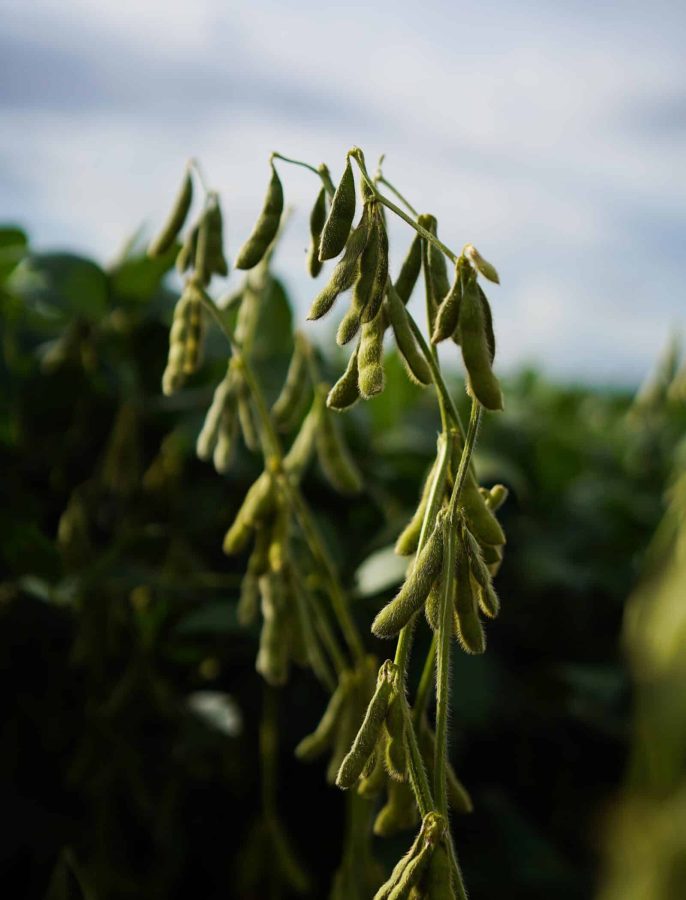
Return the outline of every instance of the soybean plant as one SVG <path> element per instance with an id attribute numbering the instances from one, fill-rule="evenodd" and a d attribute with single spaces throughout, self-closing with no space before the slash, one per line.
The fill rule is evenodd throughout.
<path id="1" fill-rule="evenodd" d="M 307 892 L 307 881 L 290 850 L 276 811 L 274 759 L 274 691 L 287 683 L 291 663 L 309 667 L 331 695 L 318 727 L 299 742 L 295 753 L 303 762 L 326 755 L 328 781 L 349 792 L 347 839 L 329 896 L 346 900 L 467 897 L 450 826 L 450 814 L 471 812 L 471 798 L 448 762 L 450 657 L 455 643 L 468 655 L 485 652 L 484 620 L 496 617 L 500 603 L 492 582 L 502 560 L 505 536 L 495 514 L 508 494 L 504 486 L 479 487 L 472 459 L 484 410 L 502 410 L 502 391 L 492 368 L 496 350 L 492 313 L 482 282 L 500 283 L 496 269 L 469 243 L 458 256 L 439 238 L 436 217 L 418 213 L 384 176 L 380 165 L 372 177 L 359 147 L 347 152 L 343 174 L 336 187 L 326 165 L 315 166 L 274 153 L 269 160 L 271 176 L 259 219 L 238 254 L 234 267 L 248 273 L 228 304 L 237 311 L 233 328 L 226 310 L 209 294 L 214 275 L 226 276 L 219 194 L 206 190 L 194 163 L 189 165 L 172 212 L 149 251 L 152 256 L 167 252 L 179 237 L 192 207 L 194 174 L 204 193 L 200 214 L 181 244 L 176 264 L 186 281 L 174 315 L 163 391 L 176 392 L 199 367 L 206 320 L 211 318 L 227 338 L 230 350 L 226 373 L 216 389 L 197 443 L 198 455 L 226 474 L 239 435 L 249 450 L 262 456 L 264 469 L 249 490 L 222 543 L 226 554 L 248 553 L 237 614 L 242 623 L 262 622 L 256 665 L 269 690 L 262 730 L 264 839 L 269 841 L 283 879 L 297 892 Z M 384 341 L 389 328 L 410 380 L 434 391 L 441 423 L 435 460 L 419 493 L 418 507 L 397 540 L 395 552 L 410 559 L 406 577 L 395 597 L 377 614 L 370 628 L 375 636 L 396 642 L 394 656 L 381 662 L 366 652 L 337 569 L 300 486 L 314 458 L 334 490 L 352 496 L 363 488 L 363 478 L 344 441 L 338 414 L 384 390 Z M 306 266 L 311 277 L 318 278 L 328 260 L 337 260 L 310 304 L 309 320 L 327 315 L 341 295 L 352 292 L 335 338 L 340 345 L 354 344 L 346 368 L 332 387 L 322 380 L 316 351 L 301 330 L 295 334 L 293 354 L 281 393 L 270 409 L 254 368 L 252 354 L 259 311 L 270 300 L 271 256 L 283 222 L 284 192 L 277 166 L 303 166 L 317 179 Z M 466 429 L 442 373 L 436 347 L 446 340 L 461 351 L 471 409 Z M 410 847 L 385 881 L 371 850 L 372 834 L 383 838 L 409 829 L 416 832 Z M 421 612 L 433 635 L 418 686 L 408 685 L 408 665 Z M 386 216 L 400 217 L 414 233 L 397 274 L 393 279 Z M 422 283 L 429 340 L 408 307 Z M 429 716 L 430 695 L 436 689 L 435 720 Z"/>

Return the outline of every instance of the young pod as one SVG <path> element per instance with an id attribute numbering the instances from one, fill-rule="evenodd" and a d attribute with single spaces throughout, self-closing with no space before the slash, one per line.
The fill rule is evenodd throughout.
<path id="1" fill-rule="evenodd" d="M 425 272 L 429 305 L 433 315 L 442 299 L 448 294 L 450 287 L 447 271 L 447 266 L 444 254 L 430 241 L 423 241 L 423 264 L 425 268 Z M 424 214 L 419 217 L 418 222 L 433 235 L 437 235 L 437 220 L 433 215 Z"/>
<path id="2" fill-rule="evenodd" d="M 480 546 L 467 527 L 463 525 L 461 531 L 461 538 L 467 553 L 471 575 L 477 586 L 478 604 L 484 614 L 491 618 L 495 618 L 498 614 L 500 607 L 499 599 L 493 587 L 491 574 L 483 558 Z"/>
<path id="3" fill-rule="evenodd" d="M 229 267 L 224 255 L 223 244 L 223 220 L 220 206 L 216 195 L 207 212 L 208 225 L 207 242 L 207 264 L 210 272 L 224 277 L 228 276 Z"/>
<path id="4" fill-rule="evenodd" d="M 257 533 L 254 546 L 249 558 L 245 574 L 241 584 L 240 596 L 237 611 L 237 617 L 240 624 L 245 626 L 253 623 L 257 614 L 260 599 L 259 578 L 267 571 L 269 563 L 268 554 L 270 535 L 268 529 L 262 529 Z"/>
<path id="5" fill-rule="evenodd" d="M 477 600 L 475 596 L 471 577 L 467 552 L 462 541 L 458 540 L 456 567 L 455 623 L 460 643 L 463 649 L 469 654 L 479 654 L 485 651 L 485 634 L 479 618 Z"/>
<path id="6" fill-rule="evenodd" d="M 438 632 L 439 628 L 440 613 L 442 596 L 442 586 L 440 580 L 437 580 L 432 586 L 427 597 L 424 610 L 426 619 L 429 626 L 434 632 Z"/>
<path id="7" fill-rule="evenodd" d="M 452 336 L 458 324 L 462 296 L 460 270 L 456 267 L 454 280 L 447 294 L 441 301 L 435 320 L 434 330 L 431 339 L 432 343 L 436 344 Z"/>
<path id="8" fill-rule="evenodd" d="M 429 499 L 433 486 L 436 462 L 435 460 L 425 479 L 419 503 L 412 518 L 398 538 L 395 545 L 395 553 L 401 556 L 410 556 L 416 552 L 419 542 L 423 522 Z"/>
<path id="9" fill-rule="evenodd" d="M 509 493 L 507 487 L 501 484 L 495 484 L 488 492 L 488 494 L 485 500 L 487 506 L 490 511 L 495 512 L 505 503 Z"/>
<path id="10" fill-rule="evenodd" d="M 208 461 L 211 457 L 217 440 L 223 413 L 231 404 L 234 390 L 230 374 L 227 370 L 227 373 L 217 386 L 214 392 L 212 401 L 205 417 L 203 425 L 196 442 L 196 453 L 201 460 Z"/>
<path id="11" fill-rule="evenodd" d="M 277 234 L 284 204 L 283 188 L 275 167 L 272 161 L 271 166 L 272 173 L 262 210 L 251 234 L 239 252 L 235 265 L 239 269 L 247 270 L 257 265 L 263 258 Z"/>
<path id="12" fill-rule="evenodd" d="M 432 381 L 431 371 L 426 360 L 420 351 L 411 328 L 407 311 L 397 290 L 393 285 L 389 284 L 385 308 L 392 327 L 398 351 L 405 365 L 411 380 L 422 385 L 429 385 Z"/>
<path id="13" fill-rule="evenodd" d="M 354 178 L 350 159 L 348 156 L 342 177 L 332 199 L 331 207 L 322 232 L 318 258 L 322 261 L 338 256 L 343 249 L 347 242 L 355 212 L 356 203 Z"/>
<path id="14" fill-rule="evenodd" d="M 387 801 L 377 815 L 373 825 L 373 833 L 380 837 L 390 837 L 401 831 L 415 827 L 419 819 L 416 802 L 413 791 L 409 783 L 403 783 L 388 779 L 387 786 Z"/>
<path id="15" fill-rule="evenodd" d="M 235 395 L 232 401 L 222 414 L 212 458 L 215 469 L 219 474 L 225 474 L 229 471 L 238 433 L 238 419 L 236 413 Z"/>
<path id="16" fill-rule="evenodd" d="M 350 408 L 360 399 L 358 360 L 359 344 L 352 353 L 345 371 L 327 395 L 326 405 L 331 409 L 341 411 Z"/>
<path id="17" fill-rule="evenodd" d="M 387 736 L 384 759 L 387 773 L 393 780 L 403 782 L 407 781 L 407 753 L 405 729 L 405 721 L 397 692 L 390 701 L 387 712 L 385 722 Z"/>
<path id="18" fill-rule="evenodd" d="M 199 231 L 199 224 L 196 223 L 189 231 L 177 255 L 175 263 L 178 273 L 182 274 L 194 265 Z"/>
<path id="19" fill-rule="evenodd" d="M 387 779 L 387 775 L 384 763 L 384 745 L 385 736 L 382 731 L 375 752 L 370 759 L 368 764 L 363 771 L 358 782 L 357 789 L 357 793 L 361 796 L 368 799 L 375 797 L 384 789 Z"/>
<path id="20" fill-rule="evenodd" d="M 498 410 L 503 408 L 502 393 L 497 379 L 491 369 L 491 359 L 482 304 L 477 288 L 476 279 L 473 273 L 463 273 L 462 300 L 460 311 L 460 326 L 462 355 L 467 372 L 470 393 L 488 410 Z"/>
<path id="21" fill-rule="evenodd" d="M 275 488 L 273 480 L 269 473 L 263 472 L 250 488 L 247 493 L 243 503 L 233 523 L 225 535 L 223 546 L 224 552 L 228 555 L 240 552 L 245 546 L 258 521 L 264 518 L 272 511 L 275 501 Z"/>
<path id="22" fill-rule="evenodd" d="M 307 398 L 308 379 L 307 366 L 307 355 L 308 351 L 306 340 L 300 332 L 296 332 L 294 336 L 294 351 L 292 355 L 284 384 L 278 397 L 272 407 L 272 414 L 278 427 L 284 430 L 290 426 L 302 408 L 303 397 Z"/>
<path id="23" fill-rule="evenodd" d="M 322 187 L 317 197 L 311 212 L 309 221 L 310 229 L 310 243 L 307 255 L 307 270 L 311 277 L 316 278 L 322 269 L 322 262 L 319 257 L 321 238 L 322 233 L 326 219 L 326 189 Z"/>
<path id="24" fill-rule="evenodd" d="M 339 326 L 336 337 L 337 343 L 342 346 L 349 342 L 359 330 L 363 314 L 370 298 L 378 261 L 379 243 L 376 237 L 376 218 L 372 215 L 371 219 L 370 234 L 364 249 L 358 259 L 357 266 L 357 274 L 353 289 L 351 304 Z"/>
<path id="25" fill-rule="evenodd" d="M 376 617 L 372 625 L 372 631 L 378 638 L 393 638 L 423 605 L 433 584 L 440 572 L 443 556 L 443 516 L 439 516 L 432 532 L 424 547 L 414 563 L 401 589 Z"/>
<path id="26" fill-rule="evenodd" d="M 339 294 L 347 290 L 353 285 L 357 272 L 358 259 L 364 250 L 369 237 L 370 221 L 368 206 L 365 206 L 360 221 L 350 237 L 344 254 L 335 267 L 328 282 L 313 301 L 307 316 L 308 320 L 315 320 L 320 318 L 330 310 Z"/>
<path id="27" fill-rule="evenodd" d="M 492 312 L 489 302 L 480 286 L 477 284 L 478 291 L 481 304 L 484 322 L 486 341 L 488 348 L 491 365 L 493 364 L 496 352 L 496 342 L 493 325 Z"/>
<path id="28" fill-rule="evenodd" d="M 192 202 L 193 192 L 192 178 L 189 171 L 187 170 L 171 211 L 159 234 L 151 243 L 148 249 L 148 256 L 152 258 L 159 257 L 170 249 L 184 224 Z"/>
<path id="29" fill-rule="evenodd" d="M 376 689 L 368 706 L 362 723 L 350 750 L 343 761 L 336 776 L 336 784 L 343 789 L 347 789 L 353 786 L 360 776 L 364 768 L 375 749 L 385 720 L 393 684 L 393 665 L 388 663 L 380 669 Z"/>
<path id="30" fill-rule="evenodd" d="M 388 237 L 384 220 L 377 203 L 373 203 L 373 210 L 374 222 L 370 238 L 377 246 L 375 263 L 367 298 L 361 317 L 363 323 L 368 323 L 376 319 L 381 308 L 388 281 L 389 263 L 389 252 Z"/>
<path id="31" fill-rule="evenodd" d="M 430 900 L 457 900 L 452 881 L 453 876 L 451 863 L 444 842 L 440 842 L 434 849 L 428 868 L 425 880 L 426 896 Z"/>
<path id="32" fill-rule="evenodd" d="M 263 623 L 255 667 L 269 685 L 276 686 L 282 685 L 287 681 L 289 661 L 288 644 L 283 638 L 285 605 L 282 582 L 274 573 L 268 572 L 259 578 Z"/>
<path id="33" fill-rule="evenodd" d="M 248 450 L 252 452 L 257 452 L 261 447 L 258 424 L 257 425 L 250 395 L 247 385 L 242 377 L 238 383 L 237 396 L 237 401 L 238 417 L 244 442 Z"/>
<path id="34" fill-rule="evenodd" d="M 290 478 L 299 482 L 311 460 L 315 445 L 318 426 L 318 412 L 313 407 L 305 418 L 296 437 L 284 459 L 284 468 Z"/>
<path id="35" fill-rule="evenodd" d="M 346 701 L 352 688 L 352 673 L 344 672 L 340 677 L 339 684 L 330 699 L 326 709 L 314 732 L 302 739 L 295 749 L 295 754 L 300 760 L 311 761 L 322 755 L 331 745 L 334 739 Z"/>
<path id="36" fill-rule="evenodd" d="M 362 477 L 345 443 L 339 420 L 331 414 L 324 402 L 318 403 L 317 425 L 315 433 L 315 444 L 319 463 L 325 476 L 333 488 L 343 494 L 356 494 L 362 489 Z"/>
<path id="37" fill-rule="evenodd" d="M 415 234 L 406 256 L 402 264 L 401 269 L 395 283 L 395 289 L 403 305 L 407 304 L 415 286 L 421 269 L 422 255 L 422 239 L 419 234 Z"/>
<path id="38" fill-rule="evenodd" d="M 186 369 L 186 348 L 194 323 L 193 301 L 190 293 L 186 290 L 177 302 L 174 311 L 172 324 L 169 335 L 169 349 L 167 363 L 162 379 L 162 389 L 164 394 L 168 396 L 172 394 L 181 387 L 185 379 Z"/>
<path id="39" fill-rule="evenodd" d="M 500 283 L 498 274 L 494 266 L 482 257 L 472 244 L 467 244 L 463 250 L 463 254 L 470 262 L 475 269 L 487 279 L 497 284 Z"/>
<path id="40" fill-rule="evenodd" d="M 368 399 L 382 392 L 384 387 L 383 354 L 383 346 L 384 328 L 383 316 L 379 314 L 377 318 L 363 325 L 359 347 L 358 362 L 358 387 L 363 398 Z"/>

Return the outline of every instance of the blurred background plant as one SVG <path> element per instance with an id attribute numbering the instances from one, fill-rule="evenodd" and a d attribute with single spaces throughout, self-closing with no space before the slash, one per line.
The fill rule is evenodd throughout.
<path id="1" fill-rule="evenodd" d="M 208 897 L 324 896 L 338 862 L 345 797 L 323 785 L 323 772 L 295 761 L 292 748 L 317 720 L 326 699 L 319 682 L 297 670 L 288 686 L 288 715 L 280 715 L 279 806 L 292 846 L 294 872 L 266 866 L 260 850 L 258 718 L 263 693 L 253 665 L 258 635 L 238 628 L 236 607 L 243 564 L 221 554 L 221 537 L 258 472 L 254 460 L 239 450 L 230 475 L 222 479 L 195 458 L 195 439 L 227 357 L 220 335 L 210 333 L 204 366 L 181 393 L 163 398 L 159 386 L 176 292 L 164 286 L 174 256 L 151 262 L 135 237 L 111 267 L 65 253 L 34 253 L 19 228 L 0 230 L 1 369 L 0 662 L 3 672 L 3 736 L 0 745 L 0 787 L 6 824 L 0 866 L 28 898 Z M 473 796 L 475 811 L 457 824 L 465 878 L 474 896 L 589 897 L 599 880 L 602 835 L 629 762 L 630 793 L 615 817 L 607 883 L 629 898 L 617 872 L 631 859 L 635 896 L 672 897 L 684 864 L 683 817 L 683 616 L 683 475 L 673 474 L 686 417 L 678 348 L 670 348 L 651 383 L 634 399 L 629 391 L 559 386 L 528 370 L 506 381 L 507 412 L 488 421 L 476 456 L 481 480 L 507 484 L 512 496 L 502 513 L 510 548 L 498 580 L 504 611 L 490 630 L 490 652 L 481 658 L 454 657 L 455 764 Z M 344 527 L 348 539 L 336 562 L 355 592 L 359 623 L 367 623 L 403 577 L 391 546 L 416 503 L 416 487 L 435 451 L 436 415 L 432 402 L 406 381 L 399 359 L 388 354 L 385 392 L 346 417 L 348 439 L 374 490 L 345 502 L 313 473 L 305 488 L 323 530 Z M 291 302 L 279 281 L 259 327 L 255 363 L 273 400 L 291 355 Z M 378 845 L 378 857 L 387 864 L 404 848 L 404 837 Z M 620 641 L 625 600 L 634 591 L 627 623 L 630 671 Z M 665 491 L 671 487 L 671 505 L 647 559 L 644 551 L 665 512 Z M 632 672 L 637 680 L 636 723 L 632 711 Z M 330 359 L 331 375 L 341 372 L 341 359 Z M 467 399 L 456 381 L 453 395 Z"/>

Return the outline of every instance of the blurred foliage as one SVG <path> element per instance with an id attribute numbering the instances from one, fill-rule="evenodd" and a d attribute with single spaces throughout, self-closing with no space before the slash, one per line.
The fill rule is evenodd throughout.
<path id="1" fill-rule="evenodd" d="M 203 370 L 180 395 L 164 399 L 159 388 L 175 294 L 164 282 L 174 256 L 150 262 L 135 239 L 109 269 L 75 255 L 33 253 L 21 229 L 0 229 L 1 388 L 0 427 L 0 664 L 3 670 L 3 739 L 0 743 L 0 788 L 6 825 L 0 856 L 3 873 L 26 898 L 222 897 L 253 898 L 287 896 L 278 867 L 265 858 L 257 748 L 262 688 L 254 669 L 257 634 L 238 628 L 235 613 L 242 561 L 226 559 L 220 541 L 258 467 L 243 447 L 228 478 L 195 459 L 194 442 L 215 385 L 225 370 L 225 344 L 211 332 Z M 512 493 L 502 515 L 510 542 L 498 583 L 504 610 L 489 630 L 491 651 L 482 657 L 455 656 L 452 756 L 475 801 L 475 812 L 457 823 L 462 864 L 474 897 L 588 898 L 596 884 L 603 822 L 623 777 L 631 731 L 631 687 L 619 641 L 624 603 L 638 578 L 646 545 L 663 513 L 663 497 L 686 421 L 683 397 L 664 380 L 635 403 L 623 392 L 554 386 L 532 371 L 506 382 L 507 413 L 486 420 L 476 461 L 481 483 L 504 482 Z M 387 551 L 414 508 L 421 478 L 435 450 L 435 403 L 407 381 L 397 357 L 389 355 L 386 392 L 345 417 L 350 441 L 368 480 L 362 499 L 343 502 L 312 472 L 305 489 L 346 581 L 363 631 L 403 574 Z M 325 693 L 310 676 L 297 672 L 276 706 L 281 737 L 277 755 L 280 814 L 295 856 L 308 867 L 290 882 L 312 886 L 309 896 L 323 897 L 338 862 L 345 800 L 336 789 L 324 789 L 322 771 L 296 763 L 291 750 L 320 717 Z M 683 790 L 683 741 L 672 749 L 680 764 L 648 753 L 672 711 L 652 702 L 653 682 L 684 676 L 646 650 L 651 675 L 641 682 L 640 745 L 631 758 L 648 791 Z M 277 282 L 256 350 L 259 374 L 271 398 L 278 390 L 291 350 L 291 313 L 285 289 Z M 669 631 L 680 612 L 665 599 L 649 615 Z M 405 846 L 405 836 L 376 844 L 377 858 L 387 864 Z M 669 692 L 683 721 L 684 687 Z M 337 357 L 324 362 L 334 374 L 342 367 Z M 418 661 L 429 638 L 418 636 Z"/>

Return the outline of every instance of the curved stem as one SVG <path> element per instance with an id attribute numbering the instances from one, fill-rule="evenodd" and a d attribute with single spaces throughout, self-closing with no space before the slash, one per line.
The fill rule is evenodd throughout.
<path id="1" fill-rule="evenodd" d="M 270 159 L 277 159 L 290 164 L 305 168 L 318 176 L 321 180 L 327 192 L 332 196 L 335 191 L 327 165 L 322 163 L 318 168 L 312 165 L 303 161 L 298 160 L 287 157 L 277 152 L 273 152 Z"/>

